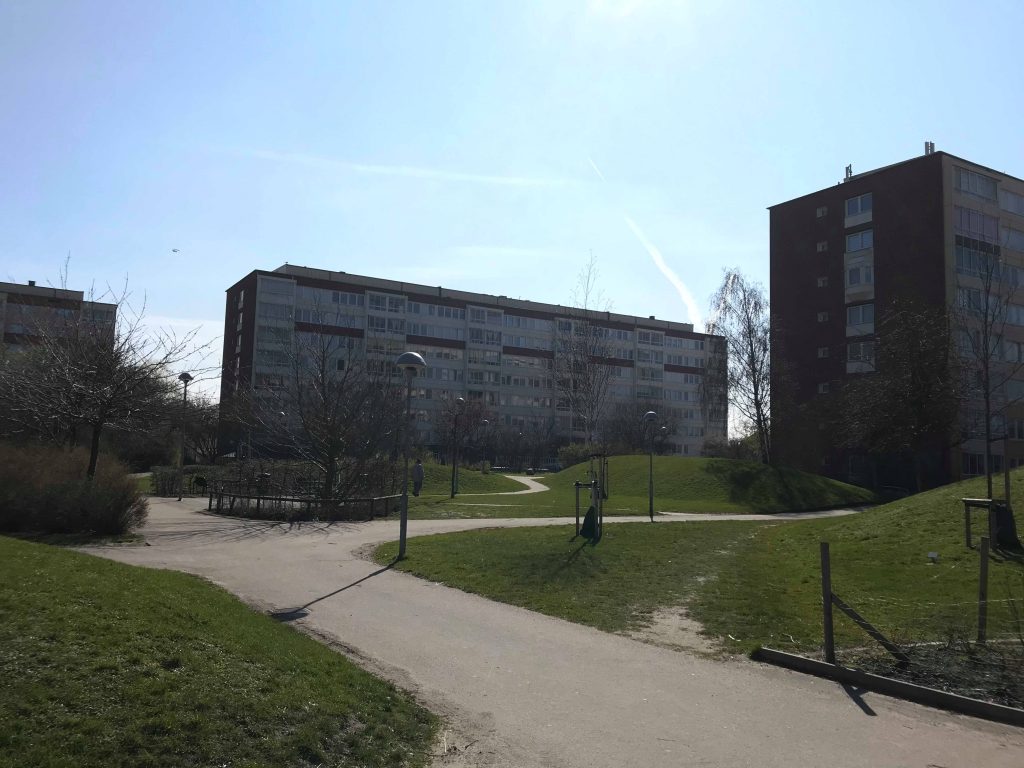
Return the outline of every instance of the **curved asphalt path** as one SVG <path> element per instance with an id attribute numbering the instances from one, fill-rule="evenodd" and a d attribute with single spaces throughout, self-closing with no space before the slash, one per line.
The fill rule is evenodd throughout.
<path id="1" fill-rule="evenodd" d="M 374 544 L 397 538 L 397 520 L 290 526 L 198 514 L 198 501 L 152 500 L 150 518 L 142 533 L 150 546 L 88 548 L 91 553 L 134 564 L 178 569 L 210 578 L 261 610 L 281 613 L 298 626 L 357 658 L 361 664 L 412 691 L 450 724 L 444 742 L 455 749 L 435 762 L 447 766 L 561 766 L 589 768 L 608 766 L 729 766 L 865 768 L 949 768 L 974 766 L 1020 768 L 1024 763 L 1024 731 L 938 711 L 871 693 L 848 693 L 838 684 L 747 661 L 714 661 L 657 647 L 503 604 L 380 567 L 361 556 Z M 564 519 L 410 521 L 410 536 L 485 527 L 565 524 Z M 720 516 L 672 516 L 679 519 L 728 519 Z"/>

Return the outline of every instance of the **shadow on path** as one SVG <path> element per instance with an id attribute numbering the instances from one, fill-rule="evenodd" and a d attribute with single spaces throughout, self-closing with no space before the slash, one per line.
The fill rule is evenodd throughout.
<path id="1" fill-rule="evenodd" d="M 865 714 L 872 717 L 876 716 L 876 712 L 863 700 L 863 695 L 867 689 L 857 688 L 847 683 L 842 683 L 841 686 L 844 691 L 850 698 L 861 710 Z"/>
<path id="2" fill-rule="evenodd" d="M 309 608 L 317 603 L 339 594 L 368 580 L 373 577 L 390 570 L 395 564 L 397 560 L 336 590 L 316 598 L 299 607 L 270 612 L 271 617 L 283 622 L 293 621 L 309 615 Z"/>

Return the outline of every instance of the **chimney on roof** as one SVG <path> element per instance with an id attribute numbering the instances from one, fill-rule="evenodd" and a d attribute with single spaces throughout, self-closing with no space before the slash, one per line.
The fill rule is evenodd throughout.
<path id="1" fill-rule="evenodd" d="M 28 286 L 33 287 L 37 286 L 36 285 L 36 282 L 33 280 L 29 280 L 28 282 Z"/>
<path id="2" fill-rule="evenodd" d="M 657 318 L 653 315 L 652 315 L 648 317 L 650 320 L 654 320 Z"/>
<path id="3" fill-rule="evenodd" d="M 932 155 L 935 151 L 935 147 L 934 142 L 926 141 L 925 144 L 925 155 Z"/>
<path id="4" fill-rule="evenodd" d="M 845 171 L 844 181 L 848 181 L 853 176 L 852 168 L 852 164 L 846 166 Z"/>

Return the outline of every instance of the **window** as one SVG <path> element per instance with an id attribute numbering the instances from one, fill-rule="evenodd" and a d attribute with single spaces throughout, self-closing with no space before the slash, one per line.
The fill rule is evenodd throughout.
<path id="1" fill-rule="evenodd" d="M 664 336 L 662 332 L 648 331 L 642 331 L 638 331 L 638 342 L 641 344 L 647 344 L 655 346 L 664 346 Z"/>
<path id="2" fill-rule="evenodd" d="M 817 312 L 817 322 L 827 322 L 829 319 L 829 314 L 827 311 Z"/>
<path id="3" fill-rule="evenodd" d="M 827 206 L 821 206 L 816 209 L 816 218 L 822 218 L 826 216 L 828 212 Z"/>
<path id="4" fill-rule="evenodd" d="M 993 243 L 997 242 L 998 236 L 998 218 L 984 214 L 979 211 L 961 206 L 954 206 L 953 226 L 956 232 Z"/>
<path id="5" fill-rule="evenodd" d="M 471 323 L 484 324 L 486 321 L 486 310 L 479 308 L 470 307 L 469 312 L 469 320 Z"/>
<path id="6" fill-rule="evenodd" d="M 868 265 L 854 266 L 847 270 L 847 287 L 854 287 L 864 285 L 873 285 L 873 266 Z"/>
<path id="7" fill-rule="evenodd" d="M 872 248 L 873 246 L 873 229 L 865 230 L 847 235 L 846 240 L 846 252 L 852 252 Z"/>
<path id="8" fill-rule="evenodd" d="M 827 252 L 828 250 L 828 241 L 818 241 L 816 246 L 816 250 L 818 253 Z"/>
<path id="9" fill-rule="evenodd" d="M 389 296 L 387 300 L 387 311 L 393 313 L 404 313 L 406 308 L 406 299 L 403 297 Z"/>
<path id="10" fill-rule="evenodd" d="M 1008 437 L 1015 440 L 1024 440 L 1024 419 L 1006 419 L 1006 426 Z"/>
<path id="11" fill-rule="evenodd" d="M 1018 194 L 1005 189 L 999 189 L 999 197 L 1000 207 L 1005 211 L 1019 215 L 1024 216 L 1024 195 Z"/>
<path id="12" fill-rule="evenodd" d="M 850 217 L 865 213 L 870 213 L 872 209 L 872 193 L 867 193 L 862 195 L 852 198 L 846 200 L 846 216 Z"/>
<path id="13" fill-rule="evenodd" d="M 367 329 L 370 331 L 378 331 L 382 332 L 386 330 L 387 326 L 387 321 L 384 317 L 371 316 L 367 316 Z"/>
<path id="14" fill-rule="evenodd" d="M 377 294 L 369 294 L 369 309 L 379 311 L 387 311 L 387 297 Z"/>
<path id="15" fill-rule="evenodd" d="M 983 299 L 982 290 L 963 287 L 957 287 L 957 305 L 961 308 L 977 312 L 981 311 L 983 307 Z"/>
<path id="16" fill-rule="evenodd" d="M 828 287 L 828 277 L 824 276 L 819 276 L 817 279 L 817 288 L 823 288 Z"/>
<path id="17" fill-rule="evenodd" d="M 980 475 L 985 474 L 985 455 L 965 452 L 962 455 L 962 472 L 963 476 Z M 1002 456 L 998 455 L 993 455 L 993 472 L 997 473 L 1002 471 Z"/>
<path id="18" fill-rule="evenodd" d="M 824 382 L 817 385 L 817 390 L 818 394 L 824 394 L 829 393 L 830 389 L 830 385 L 828 382 Z"/>
<path id="19" fill-rule="evenodd" d="M 829 356 L 829 347 L 817 347 L 817 356 L 819 359 L 828 358 Z"/>
<path id="20" fill-rule="evenodd" d="M 861 325 L 873 324 L 874 320 L 874 315 L 873 311 L 874 307 L 873 303 L 869 303 L 848 307 L 847 310 L 847 324 L 852 326 Z"/>
<path id="21" fill-rule="evenodd" d="M 1001 228 L 1001 238 L 1002 244 L 1006 247 L 1016 251 L 1024 251 L 1024 231 L 1007 227 Z"/>
<path id="22" fill-rule="evenodd" d="M 956 189 L 961 192 L 974 195 L 989 200 L 997 200 L 997 181 L 991 177 L 956 166 L 954 173 Z"/>
<path id="23" fill-rule="evenodd" d="M 848 362 L 860 362 L 874 364 L 874 341 L 861 341 L 859 342 L 852 342 L 847 345 L 847 358 Z"/>

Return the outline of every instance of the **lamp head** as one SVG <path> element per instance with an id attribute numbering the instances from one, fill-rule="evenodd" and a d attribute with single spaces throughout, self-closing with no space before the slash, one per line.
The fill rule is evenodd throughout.
<path id="1" fill-rule="evenodd" d="M 421 355 L 415 352 L 408 351 L 401 354 L 396 360 L 395 365 L 404 371 L 406 376 L 411 379 L 416 374 L 423 371 L 426 367 L 426 363 Z"/>
<path id="2" fill-rule="evenodd" d="M 648 411 L 643 415 L 642 420 L 646 423 L 651 423 L 657 420 L 658 416 L 656 412 L 652 411 Z"/>

